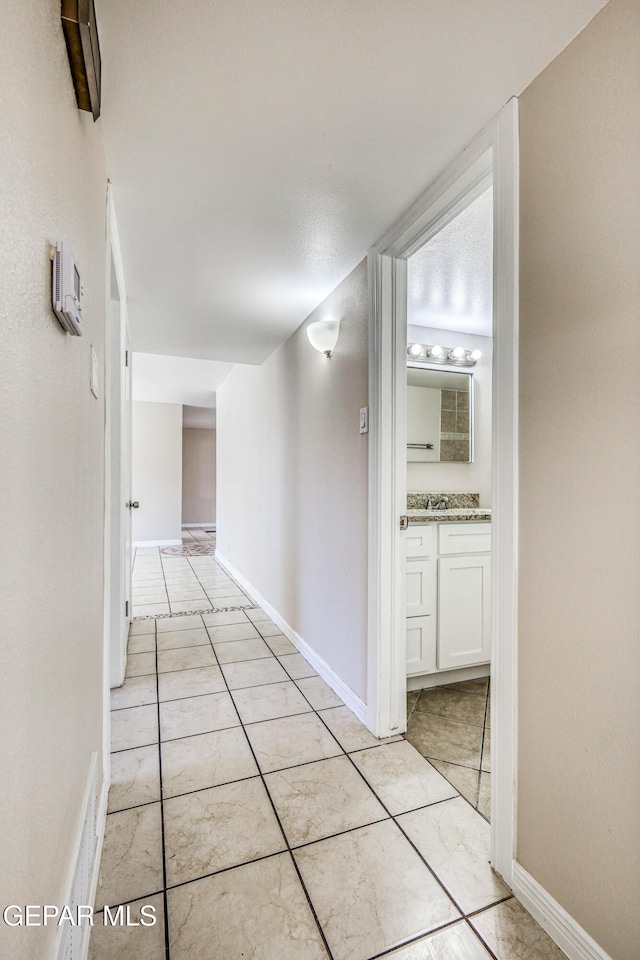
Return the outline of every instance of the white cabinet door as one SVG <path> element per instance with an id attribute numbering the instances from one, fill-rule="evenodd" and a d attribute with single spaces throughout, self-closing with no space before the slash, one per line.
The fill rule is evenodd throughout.
<path id="1" fill-rule="evenodd" d="M 406 625 L 407 671 L 407 676 L 418 675 L 436 671 L 436 616 L 426 616 L 407 618 Z"/>
<path id="2" fill-rule="evenodd" d="M 421 525 L 416 525 L 410 524 L 405 535 L 406 557 L 408 560 L 414 558 L 424 558 L 432 556 L 436 554 L 436 523 L 428 523 Z"/>
<path id="3" fill-rule="evenodd" d="M 491 555 L 461 556 L 440 558 L 438 562 L 438 626 L 437 665 L 439 669 L 446 669 L 490 661 L 491 650 Z"/>
<path id="4" fill-rule="evenodd" d="M 437 560 L 411 560 L 407 562 L 406 589 L 406 617 L 412 617 L 436 614 L 437 582 Z"/>

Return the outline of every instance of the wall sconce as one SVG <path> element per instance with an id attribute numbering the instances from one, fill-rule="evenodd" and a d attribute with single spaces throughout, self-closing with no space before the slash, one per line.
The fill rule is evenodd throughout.
<path id="1" fill-rule="evenodd" d="M 306 327 L 306 331 L 309 341 L 314 348 L 328 358 L 330 358 L 338 340 L 340 328 L 340 320 L 322 320 L 311 323 Z"/>
<path id="2" fill-rule="evenodd" d="M 412 342 L 407 349 L 408 356 L 412 359 L 451 365 L 469 367 L 475 365 L 482 355 L 480 349 L 469 350 L 460 346 L 452 347 L 443 347 L 439 345 L 426 345 Z"/>

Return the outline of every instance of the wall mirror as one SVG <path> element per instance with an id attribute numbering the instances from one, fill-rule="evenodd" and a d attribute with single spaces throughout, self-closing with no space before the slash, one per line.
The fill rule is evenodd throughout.
<path id="1" fill-rule="evenodd" d="M 407 462 L 473 462 L 473 373 L 428 368 L 423 364 L 410 362 L 407 366 Z"/>

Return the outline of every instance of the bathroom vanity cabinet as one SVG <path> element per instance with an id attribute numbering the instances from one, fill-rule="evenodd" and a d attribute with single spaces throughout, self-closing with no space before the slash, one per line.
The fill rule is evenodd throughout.
<path id="1" fill-rule="evenodd" d="M 489 663 L 491 648 L 491 522 L 431 522 L 410 525 L 406 535 L 406 585 L 407 675 L 410 677 Z"/>

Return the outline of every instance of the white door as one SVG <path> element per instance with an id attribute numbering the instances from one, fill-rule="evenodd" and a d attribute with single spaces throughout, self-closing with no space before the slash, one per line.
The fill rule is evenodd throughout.
<path id="1" fill-rule="evenodd" d="M 132 353 L 128 327 L 125 327 L 125 349 L 123 379 L 122 432 L 123 436 L 122 457 L 123 488 L 127 505 L 132 502 Z M 124 573 L 125 623 L 125 643 L 132 616 L 132 514 L 131 509 L 127 507 L 124 511 L 124 554 L 123 563 Z"/>
<path id="2" fill-rule="evenodd" d="M 439 670 L 487 662 L 491 656 L 491 555 L 477 555 L 440 558 L 438 562 L 438 627 L 437 660 Z"/>

